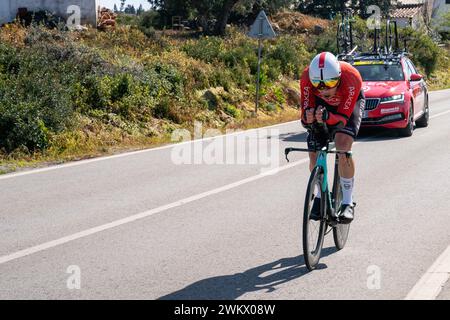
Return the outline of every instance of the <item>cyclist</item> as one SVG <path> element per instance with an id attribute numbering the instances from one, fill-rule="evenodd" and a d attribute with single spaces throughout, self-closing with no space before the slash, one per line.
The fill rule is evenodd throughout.
<path id="1" fill-rule="evenodd" d="M 315 144 L 321 147 L 325 145 L 328 138 L 334 140 L 336 149 L 340 151 L 351 151 L 352 145 L 358 133 L 365 104 L 365 98 L 362 89 L 362 79 L 358 71 L 348 63 L 338 60 L 332 53 L 323 52 L 314 57 L 310 65 L 304 71 L 300 80 L 301 98 L 301 123 L 308 131 L 308 148 L 313 149 Z M 354 203 L 352 198 L 355 170 L 354 158 L 339 154 L 339 171 L 343 200 L 340 209 L 340 222 L 349 223 L 354 219 Z M 316 190 L 310 219 L 318 220 L 320 212 L 320 191 Z M 309 152 L 311 172 L 316 164 L 317 152 Z M 311 133 L 313 127 L 322 129 L 315 134 Z"/>

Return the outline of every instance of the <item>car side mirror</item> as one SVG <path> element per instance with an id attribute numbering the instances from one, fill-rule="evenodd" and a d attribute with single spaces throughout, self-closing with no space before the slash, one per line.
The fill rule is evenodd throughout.
<path id="1" fill-rule="evenodd" d="M 410 81 L 419 81 L 423 79 L 423 76 L 419 74 L 411 74 L 410 79 Z"/>

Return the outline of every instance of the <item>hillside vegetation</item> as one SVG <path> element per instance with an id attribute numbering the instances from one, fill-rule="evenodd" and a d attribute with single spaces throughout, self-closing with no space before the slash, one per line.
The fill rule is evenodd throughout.
<path id="1" fill-rule="evenodd" d="M 0 170 L 7 172 L 21 166 L 83 158 L 125 150 L 142 148 L 169 142 L 171 132 L 178 128 L 192 129 L 195 121 L 201 121 L 204 128 L 234 129 L 251 127 L 296 119 L 298 115 L 298 77 L 316 53 L 324 50 L 335 51 L 335 28 L 331 21 L 321 27 L 318 34 L 302 31 L 282 30 L 283 24 L 280 20 L 278 38 L 264 42 L 261 82 L 261 107 L 257 115 L 253 114 L 257 63 L 257 42 L 247 37 L 244 31 L 232 26 L 225 37 L 195 37 L 189 33 L 158 32 L 143 29 L 138 25 L 121 25 L 115 31 L 101 32 L 94 29 L 78 32 L 51 30 L 36 25 L 26 28 L 16 24 L 8 25 L 0 29 Z M 411 38 L 412 58 L 436 88 L 450 87 L 449 74 L 449 55 L 445 50 L 438 47 L 426 36 L 412 30 L 405 30 Z"/>

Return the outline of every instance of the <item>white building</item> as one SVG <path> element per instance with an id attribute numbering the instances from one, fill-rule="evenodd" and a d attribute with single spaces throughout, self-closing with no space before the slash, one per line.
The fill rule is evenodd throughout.
<path id="1" fill-rule="evenodd" d="M 406 26 L 411 26 L 416 29 L 425 24 L 433 26 L 442 25 L 443 21 L 443 15 L 449 11 L 450 11 L 450 0 L 398 0 L 396 8 L 391 11 L 391 18 L 397 21 L 398 25 L 403 27 Z M 450 31 L 448 28 L 447 31 Z"/>
<path id="2" fill-rule="evenodd" d="M 95 26 L 97 25 L 97 0 L 0 0 L 0 25 L 6 23 L 13 21 L 16 17 L 19 8 L 27 8 L 28 11 L 32 11 L 47 10 L 63 18 L 67 18 L 73 15 L 74 11 L 69 7 L 74 5 L 80 7 L 80 12 L 81 24 L 89 24 Z"/>
<path id="3" fill-rule="evenodd" d="M 431 18 L 431 11 L 433 3 L 433 0 L 399 0 L 396 6 L 390 14 L 391 19 L 397 21 L 398 26 L 403 27 L 410 26 L 416 29 L 426 24 L 428 24 Z"/>

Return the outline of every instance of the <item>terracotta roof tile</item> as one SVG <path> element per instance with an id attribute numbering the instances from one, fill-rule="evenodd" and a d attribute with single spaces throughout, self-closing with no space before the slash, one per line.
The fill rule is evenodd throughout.
<path id="1" fill-rule="evenodd" d="M 408 18 L 413 17 L 420 13 L 422 9 L 422 5 L 418 5 L 416 6 L 411 6 L 398 8 L 393 11 L 390 16 L 393 18 Z"/>

